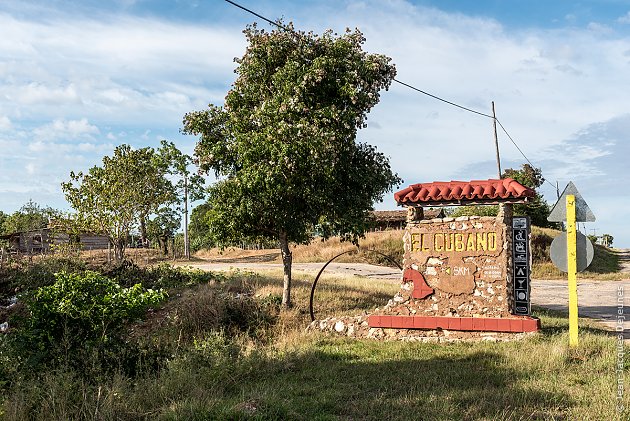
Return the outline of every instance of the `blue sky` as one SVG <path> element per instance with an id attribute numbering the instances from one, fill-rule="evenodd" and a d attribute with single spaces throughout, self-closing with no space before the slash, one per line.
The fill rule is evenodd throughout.
<path id="1" fill-rule="evenodd" d="M 359 27 L 367 37 L 366 50 L 390 55 L 397 67 L 399 80 L 466 106 L 489 114 L 491 101 L 496 101 L 497 116 L 534 165 L 541 167 L 549 183 L 542 189 L 547 201 L 554 202 L 556 181 L 562 190 L 569 180 L 574 182 L 598 219 L 586 225 L 586 232 L 611 233 L 617 247 L 630 247 L 630 226 L 626 222 L 630 198 L 623 189 L 630 184 L 628 169 L 630 118 L 630 1 L 428 1 L 378 0 L 258 1 L 240 0 L 243 5 L 273 19 L 293 20 L 299 29 L 319 31 Z M 235 76 L 233 58 L 242 55 L 246 44 L 241 30 L 256 19 L 222 0 L 206 1 L 19 1 L 3 0 L 0 11 L 0 210 L 11 213 L 31 198 L 42 205 L 68 209 L 59 185 L 74 171 L 87 170 L 118 145 L 157 146 L 160 139 L 172 140 L 187 153 L 191 153 L 196 139 L 179 133 L 184 113 L 221 103 Z M 449 106 L 395 84 L 370 114 L 367 129 L 361 131 L 358 139 L 374 144 L 391 158 L 392 165 L 407 184 L 431 181 L 481 179 L 496 177 L 491 120 Z M 525 160 L 502 132 L 499 137 L 503 167 L 519 167 Z M 390 209 L 396 206 L 391 195 L 377 208 Z"/>

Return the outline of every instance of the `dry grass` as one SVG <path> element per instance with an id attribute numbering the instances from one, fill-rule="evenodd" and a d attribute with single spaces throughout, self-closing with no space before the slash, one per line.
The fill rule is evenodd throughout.
<path id="1" fill-rule="evenodd" d="M 562 232 L 554 229 L 533 227 L 532 232 L 532 241 L 534 257 L 534 261 L 532 271 L 532 277 L 539 279 L 567 279 L 567 275 L 555 267 L 550 258 L 550 248 L 552 240 Z M 630 274 L 626 273 L 620 272 L 619 255 L 619 251 L 612 248 L 607 248 L 600 245 L 594 245 L 594 256 L 593 261 L 589 267 L 584 271 L 578 274 L 578 279 L 605 280 L 619 280 L 630 279 Z"/>
<path id="2" fill-rule="evenodd" d="M 325 262 L 342 253 L 350 252 L 339 257 L 336 261 L 341 262 L 351 262 L 368 263 L 395 266 L 392 262 L 376 253 L 371 252 L 366 250 L 373 250 L 391 257 L 397 262 L 402 263 L 402 241 L 403 231 L 397 230 L 371 232 L 359 241 L 359 248 L 364 251 L 357 252 L 357 247 L 348 242 L 343 242 L 338 238 L 332 238 L 327 240 L 315 239 L 307 245 L 292 245 L 293 262 L 298 263 Z M 243 250 L 239 248 L 228 248 L 223 250 L 216 248 L 208 250 L 202 250 L 194 254 L 196 258 L 220 262 L 233 261 L 270 262 L 281 263 L 280 249 Z"/>
<path id="3" fill-rule="evenodd" d="M 218 248 L 206 249 L 201 250 L 195 253 L 194 256 L 200 259 L 215 260 L 238 258 L 246 258 L 269 254 L 280 254 L 280 249 L 244 250 L 237 247 L 228 247 L 230 248 L 222 249 Z"/>
<path id="4" fill-rule="evenodd" d="M 318 239 L 313 240 L 310 244 L 295 246 L 292 250 L 295 262 L 324 262 L 329 260 L 341 253 L 356 250 L 356 247 L 350 243 L 340 241 L 338 237 L 323 241 Z M 375 250 L 392 257 L 400 262 L 402 255 L 402 241 L 403 231 L 397 230 L 390 230 L 386 231 L 371 232 L 359 241 L 359 247 L 363 250 Z M 350 253 L 339 257 L 336 261 L 343 262 L 354 262 L 371 263 L 375 261 L 382 261 L 369 252 L 362 252 L 360 253 Z"/>
<path id="5" fill-rule="evenodd" d="M 296 272 L 294 287 L 294 308 L 278 315 L 272 341 L 246 349 L 244 342 L 215 334 L 196 338 L 188 350 L 172 358 L 160 372 L 133 379 L 116 376 L 89 383 L 64 372 L 45 373 L 35 381 L 24 383 L 5 398 L 2 415 L 8 419 L 269 419 L 462 420 L 514 420 L 557 419 L 603 420 L 628 419 L 628 412 L 616 412 L 616 341 L 592 322 L 580 319 L 580 347 L 569 350 L 566 317 L 537 309 L 543 328 L 541 334 L 518 342 L 433 344 L 351 339 L 303 332 L 309 321 L 307 306 L 312 278 Z M 380 305 L 390 298 L 398 287 L 396 282 L 381 282 L 357 276 L 329 276 L 323 277 L 316 294 L 317 316 L 355 314 Z M 250 291 L 259 301 L 280 294 L 281 277 L 279 270 L 258 273 L 234 272 L 226 281 L 213 285 L 226 291 Z M 214 316 L 206 311 L 217 295 L 211 286 L 201 286 L 183 294 L 173 309 L 189 312 L 188 335 L 200 335 L 206 318 Z M 622 403 L 628 406 L 627 395 Z"/>

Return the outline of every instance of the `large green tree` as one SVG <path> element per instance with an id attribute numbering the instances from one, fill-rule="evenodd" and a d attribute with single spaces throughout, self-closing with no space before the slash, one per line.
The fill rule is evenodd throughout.
<path id="1" fill-rule="evenodd" d="M 242 240 L 273 239 L 279 241 L 284 267 L 283 305 L 291 305 L 291 243 L 307 243 L 316 230 L 324 237 L 335 235 L 357 242 L 368 226 L 367 218 L 373 204 L 400 181 L 390 168 L 389 160 L 370 145 L 356 142 L 358 128 L 365 127 L 367 112 L 379 102 L 380 90 L 389 88 L 396 70 L 387 56 L 363 52 L 364 36 L 357 30 L 338 35 L 329 31 L 321 35 L 294 31 L 289 24 L 289 30 L 264 31 L 251 26 L 244 30 L 249 45 L 244 56 L 237 60 L 237 77 L 222 106 L 210 105 L 208 109 L 189 113 L 184 118 L 184 132 L 201 136 L 195 150 L 200 168 L 206 171 L 213 170 L 220 180 L 209 189 L 210 209 L 207 214 L 212 236 L 221 244 Z"/>
<path id="2" fill-rule="evenodd" d="M 156 241 L 164 256 L 168 255 L 168 242 L 174 238 L 177 231 L 181 225 L 181 217 L 178 211 L 168 206 L 164 206 L 157 211 L 147 224 L 147 232 L 150 238 Z"/>
<path id="3" fill-rule="evenodd" d="M 123 260 L 127 239 L 131 231 L 144 223 L 149 215 L 157 211 L 159 207 L 174 200 L 173 186 L 166 177 L 167 169 L 162 160 L 151 147 L 135 149 L 128 145 L 120 145 L 114 151 L 113 157 L 104 156 L 102 166 L 94 166 L 86 173 L 70 173 L 70 181 L 61 184 L 67 200 L 76 212 L 76 219 L 83 228 L 106 234 L 114 248 L 114 255 L 118 261 Z"/>
<path id="4" fill-rule="evenodd" d="M 206 218 L 207 213 L 213 207 L 207 202 L 200 204 L 192 209 L 189 226 L 190 247 L 193 252 L 205 248 L 210 248 L 215 247 L 215 240 L 210 234 L 210 230 Z"/>

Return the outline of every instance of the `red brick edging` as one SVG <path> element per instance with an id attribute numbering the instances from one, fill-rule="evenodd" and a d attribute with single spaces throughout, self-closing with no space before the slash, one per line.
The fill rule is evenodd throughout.
<path id="1" fill-rule="evenodd" d="M 536 318 L 524 316 L 518 317 L 500 318 L 490 317 L 449 317 L 427 316 L 403 316 L 381 315 L 370 315 L 368 318 L 369 327 L 380 328 L 419 329 L 435 329 L 440 328 L 450 330 L 475 331 L 506 332 L 535 332 L 540 330 L 540 320 Z"/>

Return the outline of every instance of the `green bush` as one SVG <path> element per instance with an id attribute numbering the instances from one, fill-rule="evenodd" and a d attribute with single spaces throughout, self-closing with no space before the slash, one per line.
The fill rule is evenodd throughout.
<path id="1" fill-rule="evenodd" d="M 26 293 L 22 297 L 30 315 L 19 324 L 13 343 L 14 350 L 26 365 L 35 368 L 42 364 L 52 364 L 67 363 L 78 366 L 83 370 L 88 368 L 82 363 L 100 361 L 104 363 L 120 360 L 122 356 L 133 356 L 137 353 L 135 349 L 128 348 L 122 338 L 122 329 L 125 323 L 142 317 L 148 308 L 161 302 L 168 296 L 161 290 L 144 290 L 139 283 L 126 289 L 108 278 L 96 272 L 88 271 L 81 273 L 60 272 L 55 275 L 56 280 L 54 284 Z M 99 367 L 93 367 L 98 371 Z"/>
<path id="2" fill-rule="evenodd" d="M 67 272 L 82 272 L 86 270 L 86 266 L 84 262 L 76 258 L 47 256 L 30 263 L 27 259 L 16 260 L 9 265 L 4 266 L 0 271 L 0 280 L 1 292 L 5 295 L 13 294 L 14 290 L 25 291 L 53 284 L 55 281 L 55 273 L 64 271 Z"/>
<path id="3" fill-rule="evenodd" d="M 173 288 L 194 285 L 218 279 L 220 275 L 196 269 L 174 267 L 165 262 L 155 267 L 145 268 L 141 268 L 134 263 L 127 261 L 123 262 L 111 268 L 103 274 L 123 286 L 130 286 L 134 283 L 139 283 L 145 288 Z"/>

